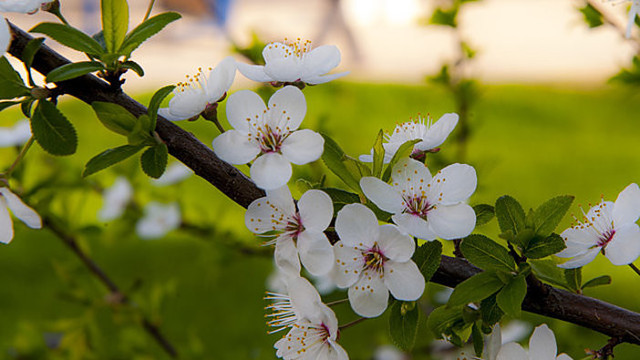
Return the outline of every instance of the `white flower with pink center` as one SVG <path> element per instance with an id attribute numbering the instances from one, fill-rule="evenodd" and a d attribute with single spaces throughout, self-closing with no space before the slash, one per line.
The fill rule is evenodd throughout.
<path id="1" fill-rule="evenodd" d="M 640 215 L 640 189 L 637 184 L 632 183 L 619 194 L 615 202 L 601 200 L 599 204 L 593 207 L 585 214 L 583 219 L 560 234 L 568 247 L 556 255 L 560 257 L 574 258 L 558 266 L 564 268 L 578 268 L 589 263 L 601 252 L 615 265 L 627 265 L 636 260 L 640 255 L 640 228 L 636 223 Z"/>
<path id="2" fill-rule="evenodd" d="M 488 360 L 572 360 L 572 358 L 566 354 L 557 355 L 557 345 L 554 333 L 545 323 L 535 328 L 535 329 L 529 341 L 529 347 L 528 352 L 523 349 L 521 345 L 515 342 L 509 342 L 502 345 L 502 338 L 499 324 L 496 325 L 492 333 L 487 340 L 483 355 L 483 359 Z"/>
<path id="3" fill-rule="evenodd" d="M 239 91 L 230 96 L 227 102 L 227 119 L 234 128 L 223 133 L 213 140 L 213 150 L 223 160 L 232 164 L 244 164 L 254 160 L 251 166 L 250 173 L 252 179 L 258 187 L 267 190 L 277 189 L 285 185 L 291 177 L 292 173 L 291 163 L 302 165 L 319 159 L 324 149 L 324 139 L 317 133 L 309 129 L 297 130 L 305 117 L 307 106 L 303 93 L 295 86 L 286 86 L 272 95 L 267 107 L 257 93 L 247 90 Z"/>
<path id="4" fill-rule="evenodd" d="M 278 340 L 274 346 L 277 350 L 276 355 L 286 360 L 348 360 L 348 353 L 337 343 L 338 333 L 338 322 L 334 312 L 329 307 L 322 303 L 320 296 L 312 285 L 305 279 L 298 276 L 287 280 L 288 295 L 269 293 L 266 298 L 275 302 L 266 308 L 272 312 L 267 315 L 268 321 L 266 325 L 277 328 L 269 333 L 274 333 L 289 328 L 288 333 Z"/>
<path id="5" fill-rule="evenodd" d="M 238 70 L 246 77 L 257 82 L 278 82 L 287 83 L 302 82 L 314 85 L 328 82 L 348 74 L 348 72 L 328 75 L 326 74 L 338 65 L 341 59 L 340 52 L 336 46 L 326 45 L 312 49 L 311 41 L 303 41 L 299 38 L 293 42 L 276 42 L 266 45 L 262 53 L 266 65 L 251 65 L 238 63 Z"/>
<path id="6" fill-rule="evenodd" d="M 348 287 L 348 297 L 354 312 L 365 317 L 375 317 L 381 315 L 387 307 L 389 292 L 398 300 L 409 301 L 417 300 L 422 294 L 425 286 L 425 280 L 417 266 L 411 259 L 415 249 L 414 240 L 393 225 L 379 225 L 377 219 L 371 210 L 360 204 L 350 204 L 342 208 L 338 213 L 335 228 L 340 240 L 334 246 L 336 266 L 332 269 L 332 276 L 338 287 Z"/>
<path id="7" fill-rule="evenodd" d="M 469 235 L 474 230 L 476 218 L 474 210 L 464 202 L 473 194 L 477 185 L 477 176 L 474 168 L 465 164 L 453 164 L 446 167 L 432 177 L 427 167 L 422 163 L 413 159 L 408 158 L 398 161 L 392 171 L 391 185 L 386 183 L 375 177 L 363 177 L 360 181 L 360 185 L 365 195 L 376 205 L 381 209 L 392 214 L 393 222 L 410 235 L 430 241 L 438 237 L 449 240 L 463 238 Z"/>
<path id="8" fill-rule="evenodd" d="M 334 256 L 332 247 L 324 232 L 329 225 L 333 216 L 333 205 L 330 197 L 325 193 L 319 190 L 310 190 L 304 193 L 296 205 L 287 186 L 278 189 L 267 191 L 267 196 L 256 200 L 250 204 L 245 215 L 245 223 L 248 229 L 257 234 L 265 234 L 269 236 L 277 236 L 270 244 L 275 244 L 275 251 L 274 255 L 277 266 L 285 272 L 299 275 L 301 268 L 300 261 L 311 274 L 318 276 L 326 274 L 333 268 Z"/>
<path id="9" fill-rule="evenodd" d="M 12 241 L 14 233 L 12 220 L 8 210 L 11 210 L 14 215 L 29 227 L 35 229 L 40 229 L 42 226 L 42 222 L 40 216 L 31 208 L 27 205 L 23 203 L 21 199 L 7 188 L 5 187 L 0 187 L 0 243 L 8 244 Z"/>
<path id="10" fill-rule="evenodd" d="M 383 145 L 385 151 L 384 162 L 389 163 L 401 145 L 408 141 L 417 140 L 422 140 L 413 146 L 413 155 L 421 155 L 429 151 L 436 151 L 435 149 L 443 143 L 456 126 L 459 118 L 457 114 L 453 113 L 446 113 L 439 120 L 433 123 L 431 118 L 427 117 L 426 124 L 424 118 L 420 117 L 414 121 L 405 122 L 396 126 L 391 135 L 385 135 L 386 141 Z M 373 149 L 370 155 L 360 155 L 359 160 L 365 162 L 373 162 Z"/>

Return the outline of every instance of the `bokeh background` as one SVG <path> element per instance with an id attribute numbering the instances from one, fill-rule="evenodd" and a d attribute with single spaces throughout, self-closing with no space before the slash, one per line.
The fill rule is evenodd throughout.
<path id="1" fill-rule="evenodd" d="M 277 41 L 299 37 L 312 40 L 314 45 L 337 44 L 344 57 L 337 71 L 351 71 L 350 75 L 333 83 L 305 88 L 309 111 L 303 126 L 330 134 L 352 156 L 368 153 L 380 128 L 390 131 L 396 124 L 425 113 L 436 119 L 445 113 L 457 111 L 460 103 L 446 86 L 430 80 L 441 71 L 442 64 L 459 59 L 459 41 L 464 38 L 476 52 L 456 74 L 464 79 L 473 79 L 473 99 L 467 110 L 469 137 L 463 142 L 457 141 L 455 132 L 433 159 L 433 168 L 461 160 L 476 167 L 480 184 L 470 204 L 493 203 L 500 195 L 511 194 L 528 209 L 555 195 L 570 194 L 577 196 L 571 212 L 581 214 L 579 206 L 599 202 L 601 195 L 612 201 L 627 184 L 640 181 L 639 87 L 607 80 L 629 65 L 638 45 L 607 24 L 590 30 L 579 10 L 584 1 L 532 0 L 488 0 L 466 3 L 458 16 L 458 29 L 428 23 L 435 9 L 449 2 L 429 0 L 250 0 L 218 1 L 217 12 L 206 1 L 168 1 L 158 3 L 155 12 L 172 9 L 185 16 L 148 42 L 133 56 L 146 70 L 143 79 L 127 73 L 124 90 L 144 104 L 156 88 L 175 83 L 231 54 L 241 61 L 250 61 L 233 48 L 248 48 L 256 41 Z M 76 233 L 82 246 L 131 298 L 136 306 L 115 305 L 101 285 L 86 270 L 75 256 L 49 230 L 33 231 L 16 222 L 16 237 L 10 245 L 0 247 L 0 359 L 161 359 L 168 358 L 139 325 L 141 314 L 156 322 L 184 359 L 273 359 L 276 335 L 268 335 L 264 320 L 264 292 L 273 268 L 269 251 L 243 225 L 244 210 L 195 175 L 173 186 L 152 186 L 134 158 L 81 181 L 83 165 L 102 150 L 124 144 L 124 139 L 103 129 L 89 106 L 73 99 L 62 99 L 62 109 L 79 131 L 79 152 L 70 158 L 51 158 L 35 145 L 18 175 L 32 203 L 45 204 Z M 584 279 L 606 274 L 613 276 L 612 285 L 586 290 L 586 294 L 640 312 L 640 279 L 628 267 L 615 267 L 601 256 L 584 270 Z M 589 330 L 528 314 L 520 339 L 527 340 L 532 327 L 546 321 L 557 334 L 559 349 L 579 360 L 587 348 L 599 349 L 608 339 Z M 180 204 L 182 226 L 158 240 L 142 240 L 134 231 L 144 205 L 152 201 Z M 373 359 L 378 348 L 390 344 L 385 316 L 345 330 L 340 339 L 352 359 Z M 135 190 L 133 200 L 120 220 L 102 222 L 96 216 L 103 204 L 102 193 L 119 175 L 129 178 Z M 98 1 L 63 0 L 62 11 L 72 24 L 92 34 L 99 30 Z M 428 331 L 423 316 L 414 352 L 405 359 L 453 359 L 458 353 L 451 352 Z M 208 145 L 218 133 L 214 126 L 201 121 L 178 123 Z M 56 21 L 49 13 L 7 16 L 25 30 L 41 21 Z M 421 304 L 428 311 L 447 297 L 440 286 L 430 284 Z M 327 170 L 321 161 L 297 169 L 295 175 L 316 182 Z M 626 6 L 603 6 L 616 24 L 625 26 Z M 637 359 L 640 355 L 638 346 L 617 346 L 616 359 Z M 142 19 L 147 2 L 131 0 L 133 26 Z M 10 126 L 22 117 L 18 110 L 0 113 L 0 126 Z M 0 167 L 10 166 L 19 149 L 0 149 Z M 357 318 L 345 304 L 336 307 L 341 323 Z M 495 220 L 476 231 L 496 238 L 498 228 Z M 238 74 L 232 90 L 257 87 Z M 82 58 L 47 39 L 46 43 L 74 60 Z M 345 298 L 345 291 L 329 292 L 327 301 Z M 336 178 L 328 176 L 328 185 L 344 187 Z M 558 229 L 571 225 L 568 215 Z"/>

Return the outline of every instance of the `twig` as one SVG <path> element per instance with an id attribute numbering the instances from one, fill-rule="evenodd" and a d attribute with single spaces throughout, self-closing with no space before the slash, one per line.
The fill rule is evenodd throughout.
<path id="1" fill-rule="evenodd" d="M 639 276 L 640 274 L 640 269 L 637 267 L 632 263 L 630 263 L 629 265 Z"/>
<path id="2" fill-rule="evenodd" d="M 361 317 L 361 318 L 355 320 L 344 325 L 340 326 L 339 325 L 339 330 L 343 330 L 345 329 L 353 326 L 370 318 Z"/>

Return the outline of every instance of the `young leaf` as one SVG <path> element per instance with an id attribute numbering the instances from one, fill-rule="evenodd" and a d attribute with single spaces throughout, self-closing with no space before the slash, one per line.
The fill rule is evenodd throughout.
<path id="1" fill-rule="evenodd" d="M 454 7 L 450 9 L 445 9 L 438 7 L 434 11 L 430 20 L 429 21 L 430 24 L 439 25 L 449 26 L 453 28 L 457 27 L 457 22 L 456 18 L 458 13 L 458 8 Z"/>
<path id="2" fill-rule="evenodd" d="M 139 25 L 126 36 L 120 48 L 119 53 L 129 57 L 133 51 L 139 47 L 142 43 L 160 31 L 170 23 L 177 20 L 182 17 L 178 13 L 172 12 L 167 12 L 152 17 Z"/>
<path id="3" fill-rule="evenodd" d="M 360 199 L 358 195 L 341 189 L 333 188 L 323 188 L 319 190 L 321 190 L 329 195 L 334 205 L 334 213 L 336 213 L 346 205 L 354 203 L 359 203 Z"/>
<path id="4" fill-rule="evenodd" d="M 85 166 L 82 176 L 85 177 L 114 165 L 132 156 L 141 150 L 144 146 L 137 146 L 125 145 L 115 148 L 106 150 L 92 158 Z"/>
<path id="5" fill-rule="evenodd" d="M 160 177 L 164 172 L 166 167 L 168 155 L 168 149 L 166 145 L 162 143 L 152 147 L 150 147 L 142 154 L 141 159 L 141 165 L 144 172 L 149 176 L 156 179 Z"/>
<path id="6" fill-rule="evenodd" d="M 574 269 L 565 269 L 564 272 L 565 279 L 570 290 L 577 292 L 581 291 L 582 285 L 582 279 L 581 268 Z"/>
<path id="7" fill-rule="evenodd" d="M 78 140 L 76 132 L 73 126 L 61 112 L 56 107 L 53 103 L 45 100 L 40 100 L 36 106 L 35 110 L 31 119 L 31 127 L 34 137 L 44 150 L 53 155 L 70 155 L 76 152 Z"/>
<path id="8" fill-rule="evenodd" d="M 573 202 L 574 198 L 575 197 L 566 195 L 552 198 L 541 205 L 535 210 L 534 217 L 534 222 L 536 234 L 544 237 L 548 236 L 553 232 L 564 216 Z"/>
<path id="9" fill-rule="evenodd" d="M 4 55 L 0 59 L 0 99 L 13 99 L 19 97 L 30 95 L 30 90 L 24 84 L 24 82 L 18 73 L 13 68 Z"/>
<path id="10" fill-rule="evenodd" d="M 72 79 L 86 74 L 104 69 L 104 65 L 102 63 L 93 61 L 84 61 L 86 62 L 69 63 L 56 68 L 48 73 L 46 77 L 46 82 L 50 83 L 62 81 Z"/>
<path id="11" fill-rule="evenodd" d="M 105 42 L 107 51 L 112 54 L 117 53 L 123 43 L 127 33 L 129 18 L 129 9 L 127 0 L 101 0 L 102 23 Z"/>
<path id="12" fill-rule="evenodd" d="M 162 88 L 155 92 L 150 101 L 148 109 L 148 114 L 151 120 L 151 128 L 147 130 L 151 131 L 155 130 L 157 120 L 157 116 L 158 110 L 162 102 L 176 87 L 172 85 L 170 85 Z"/>
<path id="13" fill-rule="evenodd" d="M 438 269 L 441 262 L 442 244 L 438 241 L 430 241 L 417 248 L 413 256 L 413 260 L 419 268 L 425 279 L 428 282 Z"/>
<path id="14" fill-rule="evenodd" d="M 525 249 L 524 254 L 527 258 L 534 259 L 539 259 L 559 252 L 566 248 L 566 245 L 562 237 L 554 233 L 547 237 L 536 236 L 532 238 Z"/>
<path id="15" fill-rule="evenodd" d="M 391 177 L 391 173 L 394 165 L 401 159 L 410 156 L 413 151 L 414 145 L 423 140 L 417 139 L 415 140 L 407 141 L 400 146 L 391 159 L 384 172 L 382 179 L 383 182 L 388 182 Z"/>
<path id="16" fill-rule="evenodd" d="M 568 288 L 567 284 L 565 279 L 563 270 L 557 266 L 557 264 L 553 260 L 549 259 L 543 260 L 530 260 L 528 263 L 530 264 L 534 274 L 540 279 L 553 285 Z"/>
<path id="17" fill-rule="evenodd" d="M 382 168 L 384 163 L 385 154 L 385 150 L 383 146 L 384 134 L 383 130 L 380 130 L 377 137 L 373 147 L 373 170 L 372 175 L 375 177 L 380 178 L 382 172 Z"/>
<path id="18" fill-rule="evenodd" d="M 432 332 L 439 338 L 444 334 L 450 334 L 452 328 L 458 327 L 465 324 L 462 316 L 462 312 L 459 307 L 451 308 L 447 308 L 447 306 L 442 306 L 433 310 L 429 315 L 427 321 L 427 325 Z"/>
<path id="19" fill-rule="evenodd" d="M 504 314 L 498 305 L 496 300 L 497 294 L 494 294 L 481 301 L 480 306 L 480 311 L 483 322 L 491 326 L 499 322 Z"/>
<path id="20" fill-rule="evenodd" d="M 31 69 L 32 63 L 36 53 L 37 53 L 45 39 L 43 38 L 34 38 L 29 41 L 22 52 L 21 59 L 23 62 L 27 71 L 29 82 L 31 86 L 35 86 L 35 82 L 33 81 L 31 73 Z"/>
<path id="21" fill-rule="evenodd" d="M 474 323 L 472 329 L 472 339 L 474 350 L 476 356 L 482 356 L 484 345 L 483 335 L 479 328 L 478 323 Z"/>
<path id="22" fill-rule="evenodd" d="M 521 307 L 527 291 L 527 284 L 524 276 L 516 276 L 508 283 L 507 283 L 497 295 L 496 298 L 497 303 L 502 310 L 507 314 L 514 317 L 519 317 L 521 313 Z"/>
<path id="23" fill-rule="evenodd" d="M 477 301 L 483 300 L 502 288 L 504 284 L 496 274 L 496 272 L 486 271 L 475 275 L 469 278 L 456 286 L 446 306 L 449 308 Z"/>
<path id="24" fill-rule="evenodd" d="M 151 120 L 148 115 L 144 114 L 139 117 L 134 127 L 131 131 L 127 136 L 128 142 L 131 145 L 140 145 L 155 146 L 157 142 L 149 130 L 151 124 Z"/>
<path id="25" fill-rule="evenodd" d="M 588 24 L 589 28 L 594 28 L 603 25 L 604 23 L 603 17 L 599 10 L 594 7 L 588 3 L 583 7 L 578 10 L 583 14 L 584 21 Z"/>
<path id="26" fill-rule="evenodd" d="M 389 319 L 389 329 L 391 338 L 394 344 L 400 349 L 405 351 L 409 350 L 413 347 L 418 329 L 419 311 L 419 307 L 413 302 L 395 301 L 391 307 Z"/>
<path id="27" fill-rule="evenodd" d="M 91 104 L 91 105 L 98 118 L 106 128 L 119 134 L 127 136 L 131 132 L 134 130 L 137 120 L 131 113 L 122 106 L 112 103 L 96 101 Z"/>
<path id="28" fill-rule="evenodd" d="M 138 76 L 143 77 L 145 73 L 144 74 L 144 69 L 137 63 L 133 61 L 129 60 L 122 63 L 121 67 L 125 69 L 129 69 L 135 72 Z"/>
<path id="29" fill-rule="evenodd" d="M 486 204 L 480 204 L 473 206 L 474 211 L 476 214 L 476 227 L 483 225 L 487 223 L 493 219 L 495 215 L 495 210 L 493 206 Z"/>
<path id="30" fill-rule="evenodd" d="M 348 170 L 344 162 L 346 158 L 346 154 L 344 152 L 336 142 L 326 134 L 322 134 L 325 141 L 324 150 L 322 157 L 322 159 L 326 166 L 346 184 L 352 189 L 360 193 L 362 192 L 359 185 L 359 180 L 354 177 L 351 171 Z"/>
<path id="31" fill-rule="evenodd" d="M 516 235 L 525 228 L 525 214 L 521 205 L 512 197 L 506 195 L 497 199 L 495 207 L 495 214 L 498 220 L 499 226 L 502 232 L 506 232 L 510 230 Z"/>
<path id="32" fill-rule="evenodd" d="M 463 240 L 460 245 L 460 249 L 466 258 L 475 265 L 485 270 L 496 270 L 512 272 L 517 270 L 516 264 L 513 258 L 509 253 L 507 249 L 485 236 L 477 234 L 472 234 Z"/>
<path id="33" fill-rule="evenodd" d="M 603 275 L 592 279 L 583 284 L 581 288 L 584 289 L 590 287 L 594 287 L 611 284 L 612 280 L 612 278 L 611 277 L 607 275 Z"/>
<path id="34" fill-rule="evenodd" d="M 91 55 L 98 56 L 104 52 L 104 50 L 98 42 L 88 35 L 77 29 L 67 25 L 55 23 L 40 23 L 29 31 L 31 32 L 44 34 L 52 38 L 59 43 L 63 45 L 71 48 Z"/>

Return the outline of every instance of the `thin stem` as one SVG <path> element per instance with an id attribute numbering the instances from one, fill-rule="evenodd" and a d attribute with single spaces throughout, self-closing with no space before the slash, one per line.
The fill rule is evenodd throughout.
<path id="1" fill-rule="evenodd" d="M 143 22 L 147 20 L 150 16 L 152 9 L 155 3 L 155 0 L 151 0 L 148 7 L 144 17 Z"/>
<path id="2" fill-rule="evenodd" d="M 32 136 L 23 147 L 17 157 L 7 171 L 6 171 L 5 175 L 7 179 L 11 177 L 10 176 L 20 162 L 24 157 L 34 141 L 34 137 Z"/>
<path id="3" fill-rule="evenodd" d="M 632 263 L 630 263 L 629 265 L 639 276 L 640 274 L 640 269 L 637 267 Z"/>
<path id="4" fill-rule="evenodd" d="M 343 330 L 350 327 L 355 325 L 363 321 L 368 319 L 369 318 L 362 317 L 358 319 L 341 326 L 339 326 L 339 330 Z"/>
<path id="5" fill-rule="evenodd" d="M 338 300 L 331 302 L 325 304 L 330 307 L 332 306 L 341 304 L 349 301 L 349 299 L 347 298 L 339 300 Z"/>

